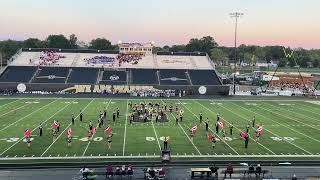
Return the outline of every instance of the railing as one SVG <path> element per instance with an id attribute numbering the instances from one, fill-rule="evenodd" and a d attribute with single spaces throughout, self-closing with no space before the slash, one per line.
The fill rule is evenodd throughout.
<path id="1" fill-rule="evenodd" d="M 215 65 L 207 53 L 206 55 L 207 59 L 215 71 Z"/>
<path id="2" fill-rule="evenodd" d="M 7 61 L 7 65 L 8 65 L 14 61 L 18 56 L 19 55 L 22 53 L 22 49 L 20 49 Z"/>

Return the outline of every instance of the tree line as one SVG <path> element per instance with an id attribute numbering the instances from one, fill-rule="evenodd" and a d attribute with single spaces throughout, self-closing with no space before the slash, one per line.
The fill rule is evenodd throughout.
<path id="1" fill-rule="evenodd" d="M 238 47 L 237 52 L 238 56 L 236 62 L 243 62 L 249 64 L 254 64 L 258 62 L 272 62 L 276 63 L 281 67 L 290 66 L 292 67 L 298 65 L 302 67 L 320 67 L 320 49 L 316 49 L 308 50 L 301 48 L 294 49 L 294 53 L 292 57 L 287 58 L 283 50 L 284 46 L 265 46 L 263 47 L 255 45 L 245 45 L 243 44 Z M 8 40 L 0 41 L 0 52 L 4 60 L 8 59 L 16 53 L 19 48 L 48 48 L 71 49 L 86 49 L 109 50 L 118 50 L 118 46 L 113 44 L 108 40 L 104 38 L 98 38 L 91 40 L 88 45 L 82 42 L 73 34 L 68 37 L 61 34 L 57 35 L 50 35 L 44 40 L 40 40 L 36 38 L 30 38 L 23 41 Z M 235 52 L 233 47 L 219 46 L 212 36 L 205 36 L 201 38 L 191 38 L 187 44 L 181 44 L 169 46 L 157 47 L 154 48 L 154 52 L 160 51 L 173 52 L 206 52 L 214 62 L 220 65 L 227 65 L 231 62 L 235 62 Z M 285 48 L 285 51 L 289 54 L 293 49 L 289 48 Z"/>

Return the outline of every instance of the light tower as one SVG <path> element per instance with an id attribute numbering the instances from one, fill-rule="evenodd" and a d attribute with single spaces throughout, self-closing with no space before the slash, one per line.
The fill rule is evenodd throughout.
<path id="1" fill-rule="evenodd" d="M 235 24 L 234 45 L 234 52 L 235 58 L 234 63 L 233 84 L 233 94 L 235 95 L 236 90 L 235 89 L 235 82 L 236 72 L 237 56 L 237 36 L 238 22 L 238 18 L 242 17 L 244 15 L 243 13 L 235 12 L 229 14 L 231 18 L 235 18 Z"/>

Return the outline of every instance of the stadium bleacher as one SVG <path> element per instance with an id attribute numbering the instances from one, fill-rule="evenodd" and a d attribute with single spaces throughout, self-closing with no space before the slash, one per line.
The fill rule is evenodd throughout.
<path id="1" fill-rule="evenodd" d="M 0 82 L 2 86 L 16 90 L 16 86 L 11 83 L 26 83 L 29 91 L 31 90 L 57 91 L 57 89 L 65 90 L 62 88 L 78 85 L 129 85 L 139 86 L 139 91 L 144 91 L 151 86 L 157 90 L 175 90 L 180 91 L 187 88 L 192 93 L 199 93 L 198 86 L 211 86 L 216 85 L 222 87 L 209 87 L 205 93 L 220 94 L 227 94 L 228 88 L 223 86 L 219 78 L 209 57 L 206 53 L 186 53 L 160 52 L 153 54 L 143 54 L 137 57 L 139 59 L 133 61 L 119 60 L 118 56 L 120 51 L 81 50 L 48 49 L 21 49 L 12 59 L 5 71 L 0 74 Z M 41 52 L 51 52 L 44 57 L 50 57 L 49 62 L 40 64 L 41 60 Z M 35 84 L 60 84 L 56 86 L 41 87 Z M 122 87 L 116 86 L 117 89 Z M 183 86 L 190 86 L 188 88 Z"/>
<path id="2" fill-rule="evenodd" d="M 121 71 L 107 70 L 109 71 L 104 71 L 101 80 L 100 79 L 99 84 L 114 85 L 122 85 L 127 84 L 127 72 L 125 71 Z"/>
<path id="3" fill-rule="evenodd" d="M 10 66 L 1 74 L 0 78 L 0 82 L 21 82 L 26 83 L 30 81 L 30 80 L 34 74 L 37 68 L 33 66 Z"/>
<path id="4" fill-rule="evenodd" d="M 190 83 L 186 75 L 186 70 L 180 70 L 162 69 L 164 70 L 160 70 L 159 75 L 160 73 L 160 85 L 190 85 Z"/>
<path id="5" fill-rule="evenodd" d="M 133 69 L 132 72 L 132 84 L 150 85 L 159 84 L 159 82 L 157 78 L 157 71 L 153 69 Z"/>
<path id="6" fill-rule="evenodd" d="M 98 76 L 99 69 L 97 68 L 72 68 L 71 72 L 68 79 L 67 78 L 67 83 L 90 84 L 95 84 Z"/>
<path id="7" fill-rule="evenodd" d="M 42 68 L 38 70 L 38 72 L 32 81 L 32 83 L 65 83 L 67 77 L 69 73 L 69 68 L 65 67 L 42 67 Z"/>
<path id="8" fill-rule="evenodd" d="M 221 83 L 215 71 L 209 70 L 188 70 L 192 85 L 221 85 Z"/>

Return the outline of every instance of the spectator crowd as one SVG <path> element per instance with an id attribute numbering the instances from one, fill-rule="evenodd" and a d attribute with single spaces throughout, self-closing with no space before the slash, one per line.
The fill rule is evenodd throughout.
<path id="1" fill-rule="evenodd" d="M 85 58 L 84 61 L 88 63 L 86 64 L 90 64 L 90 63 L 94 64 L 98 64 L 103 63 L 101 64 L 109 63 L 113 63 L 115 62 L 115 58 L 114 57 L 102 56 L 95 56 L 92 58 Z"/>
<path id="2" fill-rule="evenodd" d="M 138 64 L 138 62 L 142 59 L 142 55 L 140 54 L 120 54 L 122 53 L 118 54 L 117 59 L 119 61 L 119 65 L 120 67 L 122 63 Z"/>
<path id="3" fill-rule="evenodd" d="M 61 58 L 65 58 L 65 56 L 60 55 L 54 51 L 42 51 L 41 53 L 40 51 L 39 65 L 41 66 L 45 65 L 49 65 L 56 64 Z M 31 63 L 31 58 L 30 61 Z"/>
<path id="4" fill-rule="evenodd" d="M 176 96 L 176 91 L 174 90 L 135 90 L 129 95 L 133 96 L 144 97 L 172 97 Z"/>

